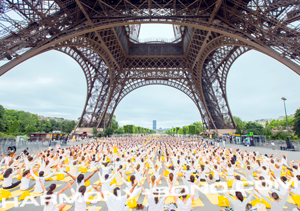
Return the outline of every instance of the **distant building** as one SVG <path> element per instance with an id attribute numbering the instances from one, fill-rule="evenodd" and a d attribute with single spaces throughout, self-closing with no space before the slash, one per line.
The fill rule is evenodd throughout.
<path id="1" fill-rule="evenodd" d="M 268 119 L 260 119 L 258 120 L 254 120 L 254 122 L 258 123 L 264 126 L 265 127 L 266 126 L 266 122 L 270 120 Z"/>
<path id="2" fill-rule="evenodd" d="M 41 115 L 37 116 L 39 117 L 39 120 L 44 119 L 46 119 L 46 117 Z"/>
<path id="3" fill-rule="evenodd" d="M 156 120 L 153 120 L 153 130 L 156 130 Z"/>
<path id="4" fill-rule="evenodd" d="M 273 120 L 281 120 L 285 119 L 285 116 L 280 116 L 276 119 L 269 118 L 254 120 L 253 122 L 259 123 L 260 124 L 264 126 L 265 127 L 267 122 L 269 122 L 269 123 Z M 296 116 L 294 114 L 290 114 L 289 116 L 288 114 L 288 117 L 292 117 Z M 246 123 L 250 121 L 245 121 Z"/>

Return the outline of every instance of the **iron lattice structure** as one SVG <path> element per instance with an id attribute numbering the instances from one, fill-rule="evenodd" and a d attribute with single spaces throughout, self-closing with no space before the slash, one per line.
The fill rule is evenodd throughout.
<path id="1" fill-rule="evenodd" d="M 300 75 L 300 45 L 299 40 L 300 0 L 2 0 L 0 4 L 0 60 L 11 60 L 1 67 L 0 76 L 20 63 L 37 55 L 52 50 L 58 50 L 72 57 L 78 62 L 85 74 L 87 83 L 87 94 L 86 103 L 77 127 L 104 127 L 111 122 L 114 111 L 122 99 L 130 92 L 141 87 L 155 84 L 166 85 L 177 89 L 188 95 L 198 108 L 204 124 L 208 129 L 214 129 L 235 128 L 235 123 L 229 108 L 226 92 L 226 81 L 229 69 L 234 61 L 245 52 L 252 49 L 268 55 L 289 67 Z M 143 42 L 138 39 L 139 30 L 142 23 L 164 23 L 173 24 L 175 36 L 174 40 L 155 42 Z"/>

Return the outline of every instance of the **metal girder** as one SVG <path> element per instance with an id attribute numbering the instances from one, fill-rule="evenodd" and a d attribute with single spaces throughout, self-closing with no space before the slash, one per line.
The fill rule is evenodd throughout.
<path id="1" fill-rule="evenodd" d="M 265 1 L 266 5 L 265 3 L 262 9 L 266 12 L 268 12 L 272 11 L 277 10 L 282 7 L 287 7 L 293 5 L 300 5 L 300 2 L 297 0 L 287 0 L 283 1 Z"/>
<path id="2" fill-rule="evenodd" d="M 163 56 L 159 57 L 155 56 L 131 56 L 126 58 L 125 62 L 122 68 L 122 71 L 126 71 L 142 70 L 140 69 L 147 70 L 151 70 L 168 69 L 185 70 L 190 69 L 189 65 L 184 56 Z"/>
<path id="3" fill-rule="evenodd" d="M 240 47 L 234 46 L 225 46 L 219 48 L 213 52 L 208 56 L 204 65 L 204 68 L 202 76 L 202 83 L 203 91 L 207 107 L 217 128 L 234 128 L 235 126 L 234 120 L 229 109 L 226 99 L 226 90 L 222 89 L 220 82 L 224 80 L 224 79 L 220 77 L 218 73 L 219 69 L 218 67 L 227 62 L 228 58 Z"/>
<path id="4" fill-rule="evenodd" d="M 215 4 L 214 8 L 211 14 L 207 24 L 209 26 L 214 19 L 222 4 L 223 0 L 217 0 Z"/>
<path id="5" fill-rule="evenodd" d="M 117 106 L 126 95 L 135 90 L 141 87 L 152 85 L 162 85 L 169 86 L 181 91 L 189 97 L 195 104 L 199 111 L 201 116 L 203 115 L 198 105 L 199 101 L 199 97 L 196 97 L 199 92 L 195 93 L 192 86 L 193 82 L 186 71 L 174 71 L 170 70 L 160 71 L 145 71 L 141 70 L 139 71 L 135 71 L 125 72 L 124 75 L 125 80 L 123 81 L 123 85 L 120 91 L 114 101 L 112 101 L 110 106 L 111 110 L 107 113 L 111 114 L 109 120 L 106 124 L 110 124 L 115 110 Z M 203 123 L 206 125 L 206 122 Z"/>
<path id="6" fill-rule="evenodd" d="M 107 99 L 107 95 L 109 90 L 110 84 L 109 70 L 104 61 L 99 54 L 95 52 L 85 48 L 79 47 L 65 47 L 57 49 L 65 53 L 70 56 L 78 62 L 81 66 L 85 74 L 87 82 L 87 97 L 85 106 L 81 117 L 79 121 L 78 126 L 97 126 L 99 117 L 103 111 L 103 103 Z"/>
<path id="7" fill-rule="evenodd" d="M 230 66 L 243 53 L 250 49 L 254 49 L 270 56 L 286 65 L 300 75 L 300 25 L 289 24 L 299 19 L 299 0 L 293 0 L 190 0 L 185 1 L 171 0 L 166 1 L 144 0 L 138 1 L 118 0 L 114 1 L 98 0 L 5 0 L 0 12 L 0 60 L 12 60 L 0 68 L 0 76 L 20 63 L 36 55 L 52 49 L 57 49 L 71 56 L 82 66 L 87 82 L 87 97 L 85 107 L 79 122 L 78 127 L 104 127 L 110 123 L 117 105 L 128 93 L 142 86 L 154 84 L 161 84 L 173 87 L 182 91 L 192 99 L 201 114 L 202 120 L 208 129 L 234 128 L 235 124 L 229 108 L 226 93 L 226 80 Z M 177 27 L 181 36 L 181 41 L 170 43 L 142 43 L 130 37 L 132 33 L 129 26 L 150 23 L 170 23 Z M 10 11 L 16 12 L 24 20 L 18 20 L 9 16 Z"/>
<path id="8" fill-rule="evenodd" d="M 295 60 L 299 53 L 296 48 L 300 46 L 293 38 L 297 38 L 299 32 L 297 28 L 290 28 L 293 26 L 281 25 L 282 17 L 277 17 L 272 13 L 266 13 L 267 9 L 278 2 L 278 1 L 251 1 L 247 4 L 243 1 L 228 0 L 223 3 L 220 1 L 210 1 L 206 2 L 198 0 L 187 3 L 174 3 L 172 8 L 172 0 L 161 4 L 151 0 L 152 7 L 148 8 L 149 1 L 141 1 L 137 5 L 131 4 L 126 1 L 119 1 L 114 5 L 110 5 L 100 0 L 78 0 L 82 7 L 91 8 L 88 15 L 94 24 L 93 26 L 117 23 L 119 21 L 125 22 L 146 20 L 149 22 L 149 11 L 151 11 L 151 17 L 155 16 L 156 19 L 151 21 L 169 20 L 175 22 L 179 19 L 181 23 L 189 23 L 193 22 L 197 25 L 206 25 L 211 22 L 210 28 L 215 28 L 244 36 L 251 40 L 261 44 L 265 43 L 269 46 L 280 46 L 280 50 L 274 49 L 282 53 L 291 60 Z M 59 14 L 63 14 L 67 17 L 71 18 L 76 14 L 81 14 L 82 10 L 69 0 L 68 1 L 58 0 L 54 14 L 48 15 L 41 12 L 47 9 L 40 9 L 39 12 L 43 14 L 45 20 L 38 20 L 39 26 L 47 26 L 42 22 L 53 23 L 52 18 Z M 87 27 L 83 21 L 81 25 L 78 25 L 79 20 L 76 16 L 73 20 L 72 34 L 73 33 Z M 293 1 L 291 5 L 289 0 L 280 1 L 280 8 L 284 7 L 281 5 L 297 6 L 297 1 Z M 8 1 L 16 8 L 21 8 L 17 6 L 22 3 L 23 6 L 26 2 L 17 3 L 14 1 Z M 273 30 L 280 34 L 280 36 L 272 36 Z M 30 5 L 27 4 L 26 11 L 30 11 Z M 45 33 L 42 40 L 51 38 L 47 38 Z M 24 13 L 26 17 L 30 17 L 29 13 Z M 202 16 L 194 16 L 199 14 L 200 9 Z M 288 51 L 290 47 L 293 51 Z M 175 6 L 176 12 L 173 12 Z M 207 15 L 209 18 L 207 21 Z"/>
<path id="9" fill-rule="evenodd" d="M 87 94 L 86 103 L 81 117 L 79 121 L 77 126 L 82 127 L 97 127 L 99 120 L 105 113 L 105 106 L 109 100 L 108 96 L 111 88 L 109 69 L 110 67 L 106 65 L 111 63 L 109 61 L 109 57 L 104 49 L 101 48 L 98 43 L 90 39 L 90 35 L 88 33 L 85 37 L 81 37 L 74 39 L 72 39 L 54 46 L 46 50 L 57 49 L 67 54 L 76 60 L 81 66 L 85 74 L 87 82 Z"/>
<path id="10" fill-rule="evenodd" d="M 210 38 L 202 49 L 198 53 L 196 62 L 192 69 L 193 73 L 193 76 L 199 87 L 200 93 L 200 101 L 203 102 L 200 107 L 208 123 L 208 128 L 216 129 L 235 128 L 235 124 L 231 113 L 229 107 L 226 94 L 226 82 L 227 74 L 226 72 L 228 64 L 230 68 L 231 64 L 241 53 L 240 49 L 255 48 L 237 40 L 228 37 L 220 36 L 215 36 L 215 38 Z M 217 74 L 219 70 L 221 74 Z M 223 67 L 226 63 L 226 68 Z M 235 56 L 238 52 L 238 56 Z M 234 57 L 230 56 L 234 55 Z"/>
<path id="11" fill-rule="evenodd" d="M 118 62 L 114 56 L 113 57 L 111 49 L 108 49 L 112 46 L 111 45 L 107 45 L 103 39 L 103 36 L 97 31 L 95 31 L 95 35 L 96 34 L 94 39 L 97 39 L 97 42 L 99 39 L 99 43 L 104 50 L 109 54 L 111 61 L 113 61 L 115 65 L 116 65 L 119 70 L 120 67 L 120 61 Z M 89 15 L 86 10 L 81 3 L 81 1 L 79 0 L 75 0 L 81 11 L 84 15 L 87 20 L 88 24 L 92 27 L 94 27 L 94 23 L 91 20 Z"/>

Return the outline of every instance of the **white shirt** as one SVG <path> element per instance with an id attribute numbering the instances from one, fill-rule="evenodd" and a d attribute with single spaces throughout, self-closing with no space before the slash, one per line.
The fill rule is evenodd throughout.
<path id="1" fill-rule="evenodd" d="M 229 168 L 228 166 L 227 168 L 227 172 L 228 176 L 233 176 L 234 168 L 234 167 Z"/>
<path id="2" fill-rule="evenodd" d="M 218 171 L 216 169 L 212 169 L 212 170 L 214 174 L 214 178 L 215 180 L 219 180 L 220 178 Z"/>
<path id="3" fill-rule="evenodd" d="M 26 168 L 26 170 L 33 169 L 33 167 L 37 162 L 37 160 L 33 161 L 30 161 L 30 163 L 26 157 L 24 161 Z"/>
<path id="4" fill-rule="evenodd" d="M 254 195 L 254 191 L 252 191 L 252 192 L 248 198 L 244 200 L 243 201 L 243 202 L 239 200 L 235 200 L 229 196 L 225 191 L 225 195 L 226 197 L 229 201 L 231 206 L 234 210 L 241 211 L 245 210 L 245 208 L 247 204 L 253 196 Z"/>
<path id="5" fill-rule="evenodd" d="M 157 204 L 156 205 L 155 201 L 153 197 L 148 197 L 149 211 L 164 211 L 164 204 L 165 198 L 163 197 L 159 199 Z"/>
<path id="6" fill-rule="evenodd" d="M 196 171 L 194 170 L 196 169 L 192 170 L 191 169 L 189 170 L 182 170 L 182 172 L 186 175 L 184 176 L 188 179 L 190 179 L 191 174 Z"/>
<path id="7" fill-rule="evenodd" d="M 32 170 L 30 171 L 31 175 L 35 178 L 36 183 L 34 193 L 42 193 L 43 191 L 43 189 L 39 180 L 40 178 L 42 182 L 43 185 L 45 182 L 45 180 L 52 176 L 54 173 L 52 173 L 52 174 L 45 177 L 39 177 L 35 175 L 32 171 Z"/>
<path id="8" fill-rule="evenodd" d="M 73 197 L 77 197 L 73 200 L 75 200 L 75 207 L 74 211 L 86 211 L 86 207 L 87 201 L 86 203 L 85 198 L 87 198 L 86 194 L 90 191 L 92 187 L 90 185 L 86 190 L 84 195 L 83 196 L 77 192 L 77 195 L 76 192 L 72 187 L 71 192 L 73 196 Z"/>
<path id="9" fill-rule="evenodd" d="M 29 188 L 30 178 L 28 178 L 25 176 L 26 177 L 22 177 L 21 182 L 20 190 L 25 190 Z"/>
<path id="10" fill-rule="evenodd" d="M 82 180 L 79 184 L 76 178 L 76 190 L 78 193 L 79 188 L 84 185 L 85 185 L 85 182 L 83 178 Z"/>
<path id="11" fill-rule="evenodd" d="M 53 199 L 49 199 L 48 202 L 49 202 L 47 206 L 45 201 L 45 203 L 43 211 L 53 211 L 55 209 L 56 203 L 55 196 L 56 194 L 56 198 L 57 198 L 57 193 L 58 192 L 54 192 L 52 195 L 48 195 L 49 198 L 51 196 L 52 198 Z M 45 198 L 46 200 L 47 195 L 47 191 L 44 192 Z"/>
<path id="12" fill-rule="evenodd" d="M 187 199 L 187 201 L 185 205 L 182 200 L 179 198 L 177 201 L 178 208 L 177 211 L 189 211 L 191 210 L 192 200 L 190 199 L 191 198 Z"/>
<path id="13" fill-rule="evenodd" d="M 106 167 L 105 166 L 101 166 L 102 171 L 102 175 L 105 176 L 107 174 L 109 174 L 109 170 L 112 168 L 110 166 Z"/>
<path id="14" fill-rule="evenodd" d="M 108 209 L 108 211 L 124 211 L 125 205 L 125 204 L 127 201 L 127 195 L 121 196 L 122 197 L 117 197 L 114 195 L 105 195 L 104 199 L 107 205 Z"/>
<path id="15" fill-rule="evenodd" d="M 268 202 L 271 206 L 271 211 L 283 211 L 283 208 L 286 202 L 289 195 L 289 192 L 287 192 L 283 198 L 284 199 L 279 200 L 279 202 L 275 201 L 272 201 L 270 200 L 266 197 L 260 194 L 257 195 L 259 196 Z"/>
<path id="16" fill-rule="evenodd" d="M 12 158 L 10 157 L 5 157 L 4 160 L 5 164 L 8 165 Z"/>
<path id="17" fill-rule="evenodd" d="M 4 178 L 3 185 L 1 186 L 5 187 L 8 187 L 12 185 L 12 181 L 13 177 L 17 172 L 18 171 L 15 171 L 9 175 L 8 178 Z"/>
<path id="18" fill-rule="evenodd" d="M 78 165 L 71 165 L 70 168 L 70 172 L 69 170 L 70 174 L 75 175 L 79 174 L 78 173 L 79 167 Z"/>
<path id="19" fill-rule="evenodd" d="M 266 197 L 269 197 L 269 194 L 270 188 L 265 187 L 261 184 L 259 184 L 258 187 L 260 194 Z"/>
<path id="20" fill-rule="evenodd" d="M 102 177 L 99 171 L 98 170 L 98 175 L 100 180 L 102 184 L 102 189 L 103 193 L 105 191 L 109 191 L 110 187 L 110 184 L 114 178 L 116 174 L 116 173 L 110 178 L 106 180 Z"/>

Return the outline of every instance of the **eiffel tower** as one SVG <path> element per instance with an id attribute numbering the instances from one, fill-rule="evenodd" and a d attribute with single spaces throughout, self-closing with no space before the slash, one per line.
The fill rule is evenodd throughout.
<path id="1" fill-rule="evenodd" d="M 0 4 L 0 60 L 10 60 L 0 68 L 0 75 L 4 74 L 17 65 L 35 56 L 51 50 L 58 50 L 68 55 L 78 62 L 84 72 L 87 83 L 87 96 L 82 115 L 76 128 L 105 128 L 111 123 L 114 112 L 121 100 L 129 93 L 141 87 L 149 85 L 165 85 L 178 89 L 184 93 L 194 102 L 198 109 L 204 125 L 208 130 L 218 131 L 228 129 L 234 129 L 236 125 L 229 107 L 226 91 L 226 79 L 231 66 L 238 57 L 249 50 L 255 50 L 274 58 L 300 75 L 300 44 L 299 40 L 300 30 L 300 0 L 2 0 Z M 172 24 L 175 36 L 170 40 L 143 41 L 138 38 L 141 24 L 156 23 Z"/>

